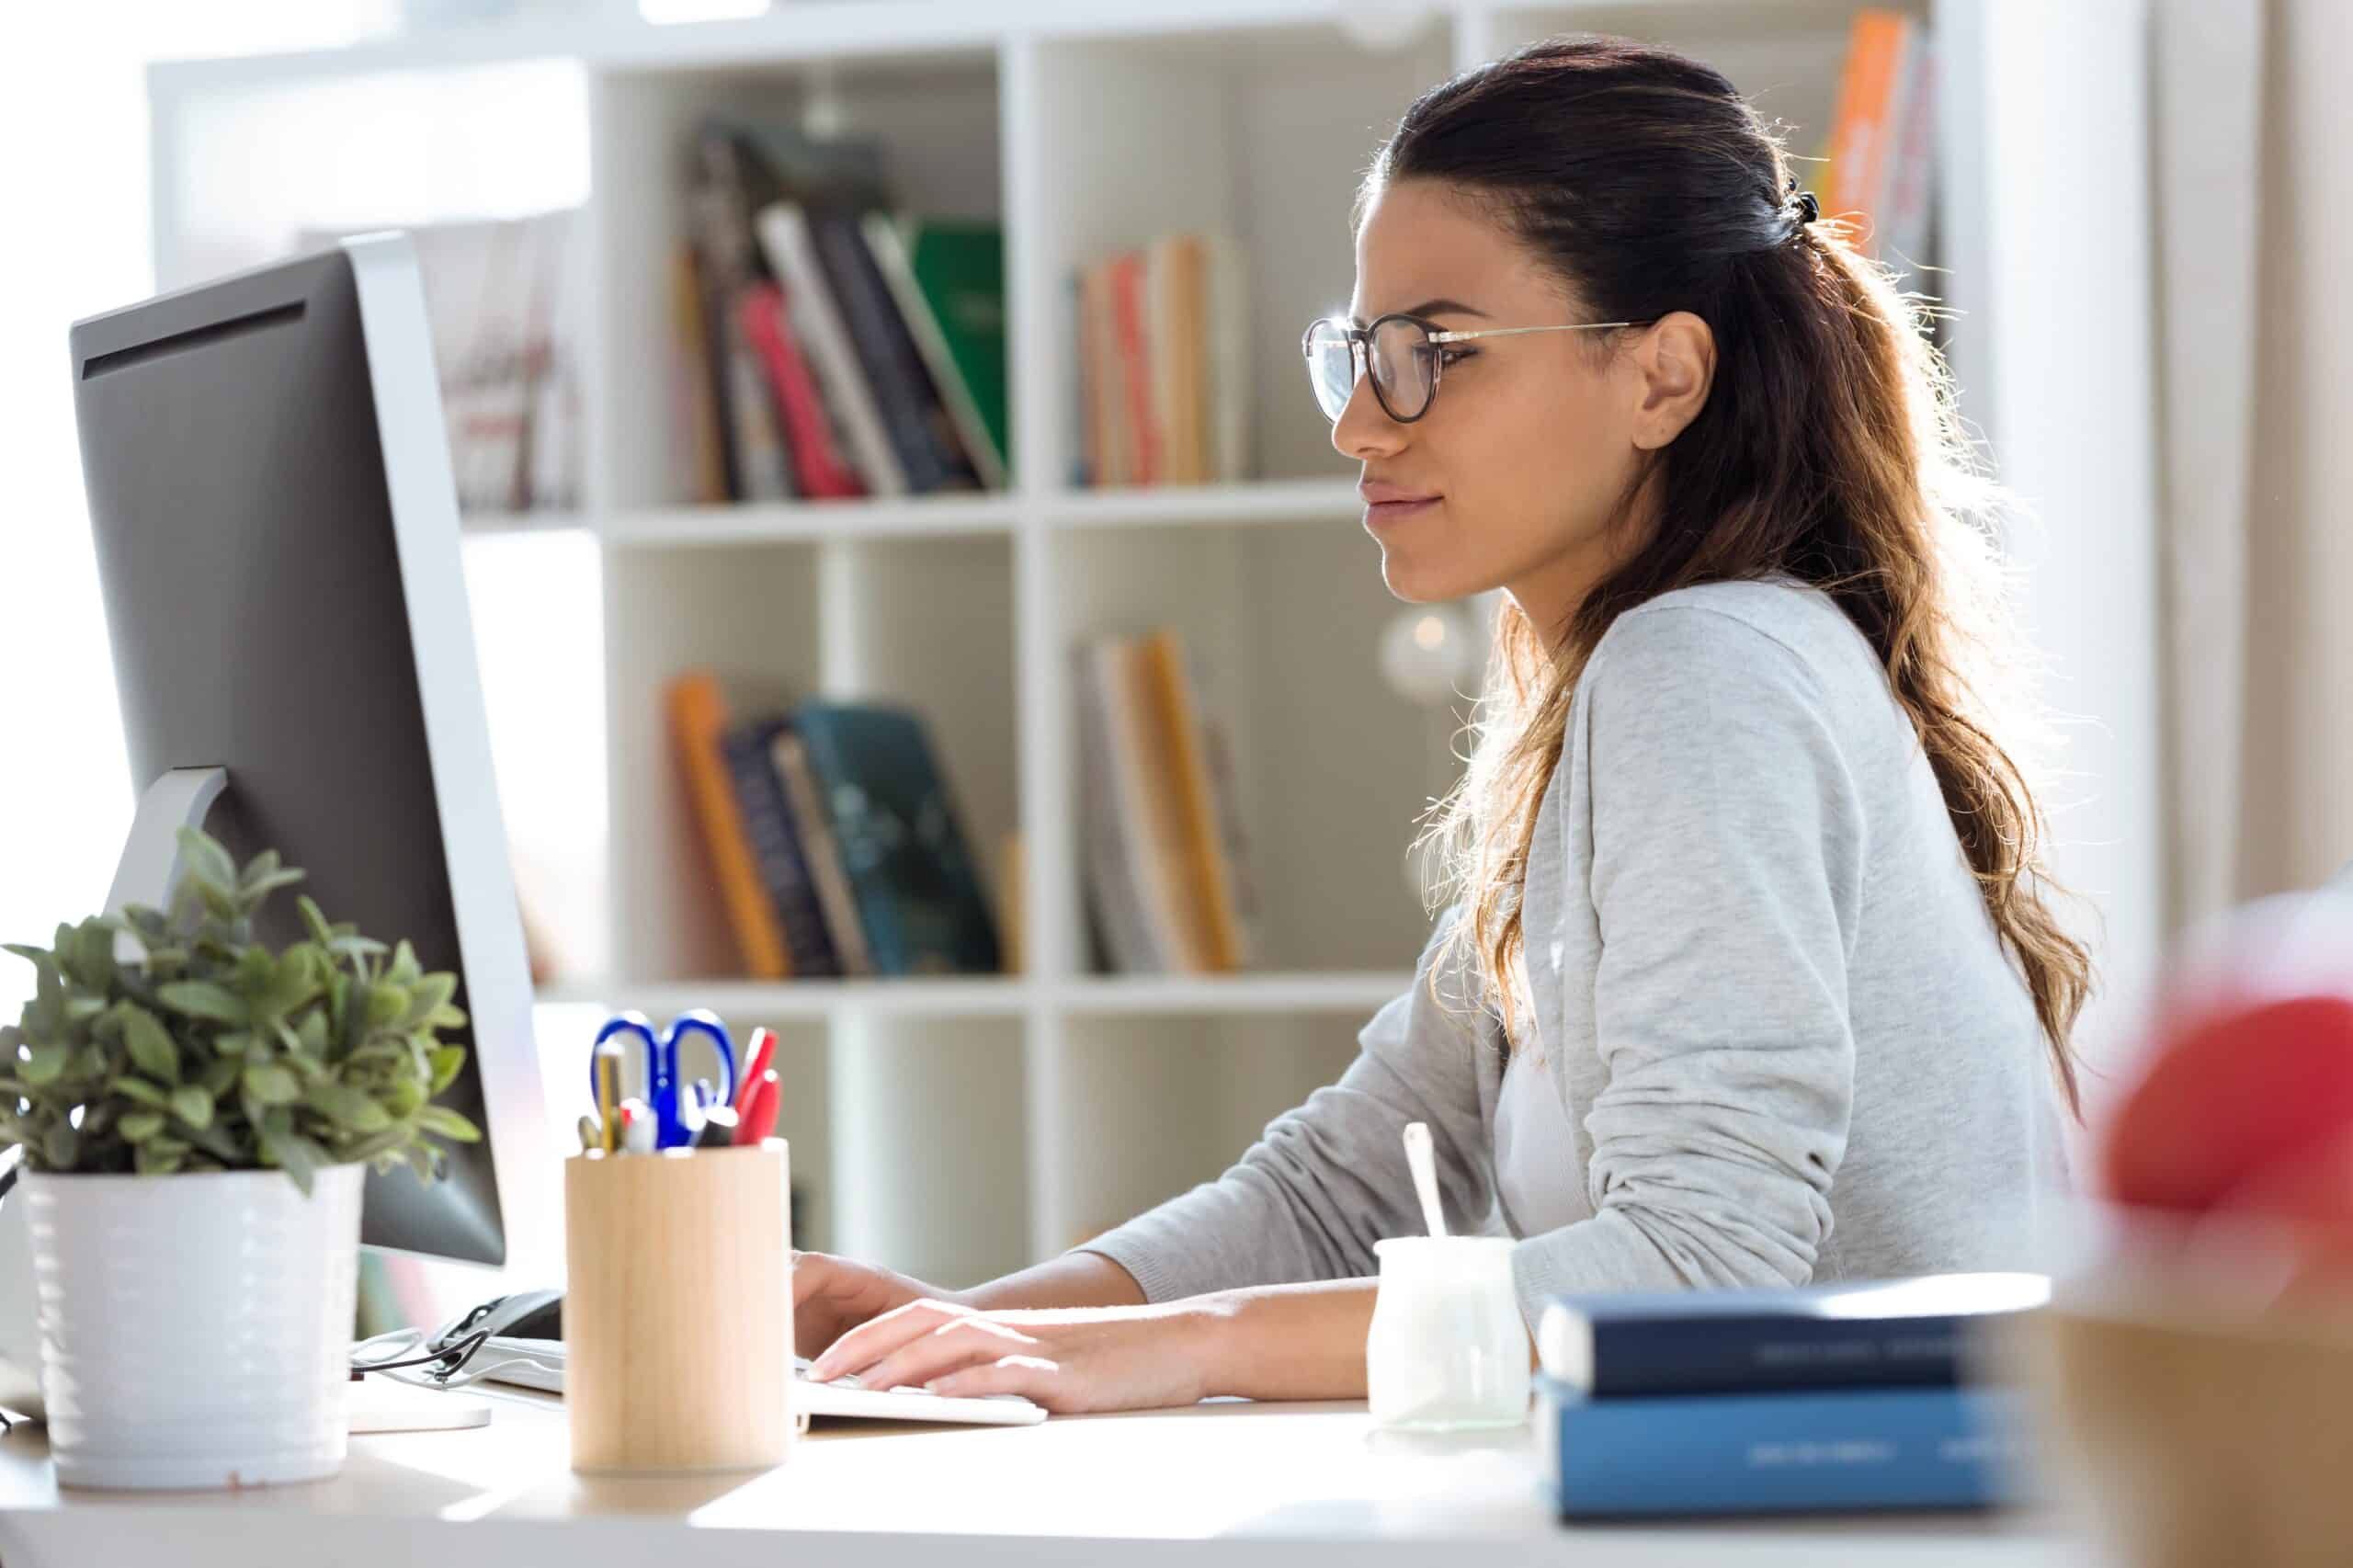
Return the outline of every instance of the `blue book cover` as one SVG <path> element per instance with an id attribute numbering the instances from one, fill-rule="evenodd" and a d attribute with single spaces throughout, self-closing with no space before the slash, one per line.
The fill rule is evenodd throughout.
<path id="1" fill-rule="evenodd" d="M 1774 1290 L 1717 1290 L 1563 1297 L 1548 1307 L 1539 1321 L 1538 1351 L 1544 1371 L 1592 1397 L 1803 1389 L 1950 1386 L 1963 1380 L 1971 1338 L 1986 1322 L 2041 1307 L 2049 1301 L 2049 1277 L 2025 1273 L 1976 1273 Z"/>
<path id="2" fill-rule="evenodd" d="M 1989 1507 L 2006 1501 L 2010 1478 L 2020 1472 L 2024 1428 L 2011 1392 L 1991 1388 L 1893 1389 L 1594 1400 L 1550 1378 L 1540 1378 L 1539 1433 L 1545 1471 L 1563 1518 Z"/>
<path id="3" fill-rule="evenodd" d="M 994 919 L 920 720 L 911 712 L 889 707 L 808 702 L 792 714 L 829 814 L 877 974 L 999 973 L 1002 960 Z"/>

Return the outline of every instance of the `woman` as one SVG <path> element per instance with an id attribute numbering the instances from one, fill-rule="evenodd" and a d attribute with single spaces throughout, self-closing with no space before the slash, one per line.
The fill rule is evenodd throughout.
<path id="1" fill-rule="evenodd" d="M 2052 915 L 2036 845 L 2040 813 L 2001 738 L 1986 676 L 2004 654 L 1996 583 L 1946 385 L 1913 310 L 1796 188 L 1779 146 L 1720 74 L 1669 52 L 1607 40 L 1540 44 L 1432 89 L 1406 113 L 1359 193 L 1354 320 L 1309 329 L 1310 372 L 1342 452 L 1357 460 L 1388 586 L 1409 602 L 1506 593 L 1476 753 L 1439 825 L 1454 846 L 1459 885 L 1407 992 L 1372 1018 L 1348 1073 L 1274 1125 L 1233 1171 L 1065 1256 L 959 1295 L 847 1260 L 803 1255 L 795 1274 L 801 1340 L 816 1370 L 961 1394 L 1021 1392 L 1058 1411 L 1160 1405 L 1222 1393 L 1281 1399 L 1360 1396 L 1375 1239 L 1420 1230 L 1399 1132 L 1415 1119 L 1434 1131 L 1449 1225 L 1507 1227 L 1526 1312 L 1559 1291 L 1802 1283 L 2016 1265 L 2040 1190 L 2063 1179 L 2054 1101 L 2076 1099 L 2068 1034 L 2090 984 L 2086 952 Z"/>

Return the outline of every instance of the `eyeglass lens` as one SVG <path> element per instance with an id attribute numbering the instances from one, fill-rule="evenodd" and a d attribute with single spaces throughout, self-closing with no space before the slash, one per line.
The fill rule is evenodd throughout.
<path id="1" fill-rule="evenodd" d="M 1416 418 L 1427 409 L 1434 392 L 1438 348 L 1429 341 L 1427 328 L 1407 318 L 1387 318 L 1375 325 L 1368 345 L 1369 369 L 1381 403 L 1392 417 L 1403 420 Z M 1336 423 L 1353 393 L 1357 376 L 1354 342 L 1344 324 L 1329 320 L 1317 322 L 1307 334 L 1305 350 L 1312 384 L 1319 404 L 1328 418 Z"/>

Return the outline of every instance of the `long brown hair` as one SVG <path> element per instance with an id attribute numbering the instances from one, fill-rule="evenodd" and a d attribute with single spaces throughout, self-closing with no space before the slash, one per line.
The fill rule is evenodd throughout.
<path id="1" fill-rule="evenodd" d="M 1386 183 L 1436 181 L 1475 200 L 1562 280 L 1596 319 L 1645 322 L 1679 310 L 1699 315 L 1714 333 L 1718 369 L 1703 410 L 1676 439 L 1652 455 L 1620 514 L 1685 521 L 1636 540 L 1563 627 L 1537 626 L 1513 603 L 1501 608 L 1469 766 L 1423 836 L 1445 853 L 1447 899 L 1463 906 L 1449 939 L 1471 944 L 1482 986 L 1511 1030 L 1524 938 L 1519 898 L 1538 809 L 1562 756 L 1571 701 L 1584 662 L 1620 614 L 1689 584 L 1787 574 L 1823 589 L 1866 636 L 1922 744 L 1989 915 L 2031 997 L 2068 1108 L 2081 1115 L 2070 1032 L 2093 983 L 2089 952 L 2056 918 L 2042 852 L 2043 818 L 2025 772 L 1995 732 L 2017 738 L 2031 716 L 2009 695 L 2022 659 L 1991 527 L 1995 499 L 1959 421 L 1947 372 L 1928 336 L 1926 301 L 1900 292 L 1890 272 L 1856 251 L 1842 222 L 1800 203 L 1780 142 L 1721 73 L 1667 50 L 1609 39 L 1563 38 L 1535 44 L 1439 85 L 1412 105 L 1369 171 L 1358 208 Z"/>

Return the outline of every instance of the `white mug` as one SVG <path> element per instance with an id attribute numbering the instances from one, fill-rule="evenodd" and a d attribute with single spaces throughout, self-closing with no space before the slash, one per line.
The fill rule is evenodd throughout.
<path id="1" fill-rule="evenodd" d="M 1401 1429 L 1444 1430 L 1518 1425 L 1527 1419 L 1530 1384 L 1529 1342 L 1514 1286 L 1510 1259 L 1516 1242 L 1505 1237 L 1424 1236 L 1386 1239 L 1374 1244 L 1380 1267 L 1378 1300 L 1367 1343 L 1368 1393 L 1371 1415 L 1378 1426 Z"/>

